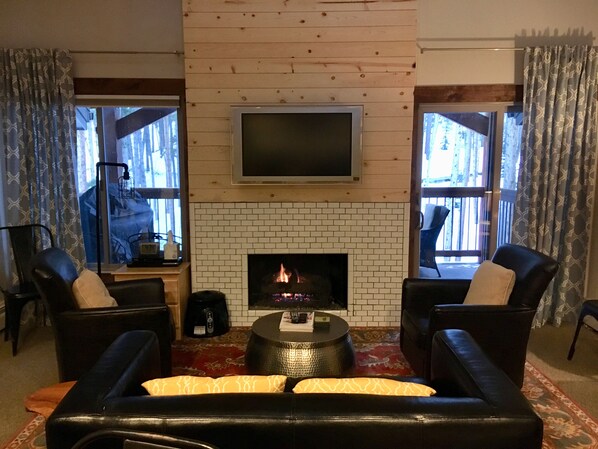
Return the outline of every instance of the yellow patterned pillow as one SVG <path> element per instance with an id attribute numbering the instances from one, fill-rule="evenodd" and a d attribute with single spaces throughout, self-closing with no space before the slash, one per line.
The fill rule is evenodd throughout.
<path id="1" fill-rule="evenodd" d="M 406 396 L 431 396 L 435 394 L 435 390 L 425 385 L 409 382 L 405 382 L 382 378 L 376 378 L 359 377 L 355 378 L 312 378 L 303 380 L 297 383 L 293 390 L 294 393 L 347 393 L 360 394 L 383 395 Z"/>
<path id="2" fill-rule="evenodd" d="M 264 376 L 238 375 L 240 376 L 225 376 L 218 378 L 190 376 L 178 376 L 166 378 L 160 378 L 144 382 L 142 385 L 150 394 L 155 396 L 176 395 L 208 394 L 215 393 L 266 393 L 271 392 L 276 393 L 284 391 L 287 376 L 278 375 Z"/>

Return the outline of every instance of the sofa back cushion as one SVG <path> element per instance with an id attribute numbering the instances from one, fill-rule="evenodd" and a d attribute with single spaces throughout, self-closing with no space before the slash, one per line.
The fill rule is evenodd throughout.
<path id="1" fill-rule="evenodd" d="M 357 377 L 353 378 L 311 378 L 303 380 L 297 383 L 293 390 L 294 393 L 323 393 L 356 394 L 382 395 L 393 396 L 431 396 L 435 394 L 435 390 L 425 385 L 411 382 L 398 381 L 386 378 L 364 377 Z"/>
<path id="2" fill-rule="evenodd" d="M 282 375 L 258 376 L 260 375 L 247 375 L 225 376 L 217 378 L 192 376 L 184 375 L 146 381 L 142 385 L 150 395 L 156 396 L 179 395 L 205 394 L 220 393 L 283 393 L 287 377 Z"/>

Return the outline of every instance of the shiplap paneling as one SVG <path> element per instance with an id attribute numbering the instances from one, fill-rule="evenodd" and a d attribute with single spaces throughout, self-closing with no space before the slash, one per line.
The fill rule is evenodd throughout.
<path id="1" fill-rule="evenodd" d="M 212 0 L 188 0 L 183 2 L 184 6 L 184 11 L 188 13 L 197 12 L 245 12 L 249 11 L 256 12 L 271 12 L 275 7 L 277 11 L 319 11 L 323 12 L 340 10 L 343 11 L 354 10 L 358 11 L 403 10 L 414 10 L 416 3 L 414 0 L 381 0 L 375 1 L 353 0 L 330 0 L 326 1 L 302 0 L 280 0 L 276 1 L 270 0 L 238 0 L 234 1 Z"/>
<path id="2" fill-rule="evenodd" d="M 187 108 L 189 189 L 191 202 L 296 201 L 407 202 L 409 197 L 415 69 L 416 1 L 384 0 L 367 1 L 353 0 L 318 2 L 311 0 L 252 0 L 229 2 L 218 0 L 183 0 Z M 258 104 L 355 104 L 364 106 L 363 153 L 363 175 L 360 184 L 297 185 L 232 185 L 231 180 L 230 145 L 230 105 L 257 105 Z"/>

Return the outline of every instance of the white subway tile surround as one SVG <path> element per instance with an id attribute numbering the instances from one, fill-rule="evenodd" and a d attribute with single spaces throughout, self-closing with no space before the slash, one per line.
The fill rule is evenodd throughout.
<path id="1" fill-rule="evenodd" d="M 348 253 L 349 297 L 348 311 L 333 311 L 353 326 L 398 326 L 400 318 L 401 282 L 407 274 L 408 260 L 408 203 L 280 203 L 191 203 L 191 241 L 192 291 L 219 290 L 226 295 L 232 326 L 249 326 L 259 317 L 272 312 L 248 309 L 247 272 L 247 254 L 298 253 Z"/>

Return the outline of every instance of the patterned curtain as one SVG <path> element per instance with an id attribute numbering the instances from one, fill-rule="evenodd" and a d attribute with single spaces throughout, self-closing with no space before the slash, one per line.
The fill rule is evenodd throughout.
<path id="1" fill-rule="evenodd" d="M 1 174 L 4 192 L 6 225 L 41 223 L 51 228 L 57 246 L 68 252 L 82 267 L 85 260 L 75 176 L 76 140 L 74 92 L 72 74 L 72 60 L 69 52 L 62 50 L 28 49 L 0 49 L 2 60 L 0 64 L 0 116 L 2 127 L 3 167 L 6 172 Z"/>
<path id="2" fill-rule="evenodd" d="M 535 328 L 549 322 L 558 326 L 564 321 L 574 320 L 583 296 L 595 184 L 596 135 L 596 97 L 598 56 L 595 49 L 589 46 L 561 46 L 557 47 L 527 49 L 525 54 L 524 77 L 523 135 L 520 174 L 514 216 L 512 242 L 530 247 L 551 256 L 560 262 L 560 269 L 543 298 L 534 321 Z"/>

